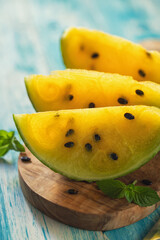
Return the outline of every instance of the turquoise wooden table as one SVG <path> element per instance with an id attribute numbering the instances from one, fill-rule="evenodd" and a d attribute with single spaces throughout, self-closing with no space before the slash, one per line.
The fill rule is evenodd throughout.
<path id="1" fill-rule="evenodd" d="M 23 79 L 25 75 L 37 73 L 48 74 L 51 70 L 64 69 L 61 57 L 59 42 L 60 37 L 64 29 L 69 26 L 82 26 L 99 29 L 138 42 L 147 38 L 160 38 L 160 0 L 117 0 L 113 1 L 105 0 L 69 0 L 71 1 L 63 0 L 0 0 L 0 103 L 0 129 L 16 130 L 12 118 L 12 113 L 30 113 L 34 111 L 27 97 L 25 90 Z M 6 157 L 5 161 L 1 159 L 0 164 L 0 240 L 51 240 L 105 240 L 141 240 L 154 224 L 160 217 L 160 208 L 146 218 L 130 226 L 115 230 L 103 232 L 95 232 L 76 229 L 62 224 L 47 217 L 30 205 L 24 198 L 18 181 L 17 162 L 18 154 L 14 153 L 10 153 Z"/>

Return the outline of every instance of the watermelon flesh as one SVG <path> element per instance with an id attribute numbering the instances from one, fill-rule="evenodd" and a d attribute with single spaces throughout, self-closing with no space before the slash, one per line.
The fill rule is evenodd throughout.
<path id="1" fill-rule="evenodd" d="M 132 79 L 132 77 L 115 74 L 103 73 L 94 71 L 80 70 L 64 70 L 62 71 L 55 71 L 51 73 L 53 74 L 48 76 L 38 75 L 32 75 L 25 78 L 25 82 L 28 95 L 33 105 L 37 111 L 47 111 L 65 109 L 94 108 L 99 107 L 112 106 L 135 105 L 144 105 L 160 107 L 160 85 L 152 82 L 139 82 Z"/>
<path id="2" fill-rule="evenodd" d="M 25 144 L 36 157 L 44 164 L 56 172 L 58 172 L 72 179 L 92 181 L 105 179 L 116 178 L 127 174 L 135 170 L 144 164 L 157 154 L 160 149 L 160 109 L 155 107 L 140 106 L 126 106 L 90 109 L 65 110 L 49 112 L 43 112 L 39 113 L 14 115 L 14 120 L 18 130 Z"/>
<path id="3" fill-rule="evenodd" d="M 156 51 L 148 51 L 138 44 L 133 43 L 127 40 L 120 37 L 111 35 L 106 33 L 94 30 L 90 30 L 85 28 L 77 28 L 73 27 L 66 30 L 63 34 L 61 40 L 61 49 L 64 62 L 67 68 L 95 70 L 103 72 L 118 73 L 124 75 L 128 75 L 139 81 L 151 81 L 155 82 L 160 83 L 160 53 Z"/>

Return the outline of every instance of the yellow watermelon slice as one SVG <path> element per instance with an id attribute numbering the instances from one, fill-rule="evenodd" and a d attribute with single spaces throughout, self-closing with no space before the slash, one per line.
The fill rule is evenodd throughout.
<path id="1" fill-rule="evenodd" d="M 82 69 L 95 70 L 104 72 L 117 73 L 125 75 L 133 76 L 134 79 L 141 81 L 149 80 L 155 82 L 160 83 L 160 53 L 156 51 L 148 51 L 138 44 L 133 43 L 125 39 L 102 32 L 83 28 L 68 28 L 63 34 L 61 40 L 61 47 L 63 59 L 65 64 L 67 68 L 77 68 Z"/>
<path id="2" fill-rule="evenodd" d="M 15 123 L 20 134 L 26 145 L 35 156 L 43 163 L 53 170 L 62 174 L 72 179 L 93 181 L 105 179 L 116 178 L 127 174 L 133 171 L 143 165 L 153 157 L 160 149 L 160 109 L 155 107 L 139 106 L 122 106 L 116 107 L 76 110 L 66 110 L 29 114 L 14 115 Z"/>
<path id="3" fill-rule="evenodd" d="M 28 95 L 33 105 L 37 111 L 47 111 L 65 109 L 92 108 L 111 106 L 136 105 L 144 105 L 160 107 L 160 85 L 152 82 L 139 82 L 132 79 L 132 77 L 115 74 L 111 74 L 93 71 L 81 70 L 64 70 L 62 71 L 54 71 L 51 76 L 33 75 L 25 78 L 25 82 Z"/>

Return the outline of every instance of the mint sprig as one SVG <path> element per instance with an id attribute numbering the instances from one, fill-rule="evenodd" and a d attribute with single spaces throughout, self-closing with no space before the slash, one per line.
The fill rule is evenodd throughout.
<path id="1" fill-rule="evenodd" d="M 153 205 L 160 201 L 160 197 L 158 195 L 156 191 L 149 187 L 137 186 L 134 185 L 138 182 L 136 181 L 135 181 L 131 184 L 129 184 L 127 185 L 122 182 L 118 180 L 115 180 L 111 179 L 113 180 L 108 180 L 98 181 L 97 184 L 100 189 L 103 193 L 111 198 L 115 199 L 118 198 L 126 198 L 126 200 L 130 203 L 132 202 L 142 207 L 145 207 Z"/>
<path id="2" fill-rule="evenodd" d="M 18 141 L 14 135 L 15 135 L 14 131 L 12 131 L 8 132 L 4 130 L 0 130 L 0 157 L 4 156 L 9 150 L 12 150 L 20 152 L 24 152 L 25 150 L 23 145 Z"/>

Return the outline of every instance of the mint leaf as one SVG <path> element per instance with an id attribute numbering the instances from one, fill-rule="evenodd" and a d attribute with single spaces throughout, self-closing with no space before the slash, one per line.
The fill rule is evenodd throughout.
<path id="1" fill-rule="evenodd" d="M 9 144 L 3 145 L 0 144 L 1 145 L 0 148 L 0 157 L 4 156 L 8 151 L 9 149 Z"/>
<path id="2" fill-rule="evenodd" d="M 11 138 L 14 132 L 8 132 L 4 130 L 0 130 L 0 139 L 8 139 L 10 136 Z"/>
<path id="3" fill-rule="evenodd" d="M 16 151 L 23 152 L 25 151 L 24 146 L 21 144 L 20 143 L 16 138 L 17 137 L 13 137 L 11 143 L 11 148 Z"/>
<path id="4" fill-rule="evenodd" d="M 129 203 L 133 202 L 138 205 L 142 207 L 145 207 L 153 205 L 160 201 L 160 197 L 158 195 L 156 191 L 149 187 L 137 186 L 134 185 L 138 182 L 136 181 L 135 181 L 131 184 L 127 185 L 122 182 L 118 180 L 103 180 L 105 181 L 101 181 L 97 182 L 97 184 L 104 194 L 112 198 L 121 198 L 125 197 L 126 199 Z"/>
<path id="5" fill-rule="evenodd" d="M 133 202 L 139 205 L 140 206 L 144 207 L 153 205 L 154 204 L 155 204 L 160 201 L 160 197 L 158 195 L 156 191 L 149 187 L 135 186 L 135 188 L 133 190 Z"/>
<path id="6" fill-rule="evenodd" d="M 130 204 L 133 200 L 133 191 L 130 189 L 126 189 L 125 192 L 125 197 Z"/>
<path id="7" fill-rule="evenodd" d="M 97 182 L 98 187 L 102 190 L 103 193 L 112 198 L 123 198 L 124 196 L 125 189 L 126 185 L 122 182 L 118 180 L 114 180 L 112 179 L 110 180 L 106 180 Z"/>
<path id="8" fill-rule="evenodd" d="M 17 151 L 24 152 L 25 150 L 23 146 L 24 145 L 21 145 L 14 135 L 14 131 L 8 132 L 4 130 L 0 130 L 0 157 L 4 156 L 9 150 L 13 150 Z"/>

